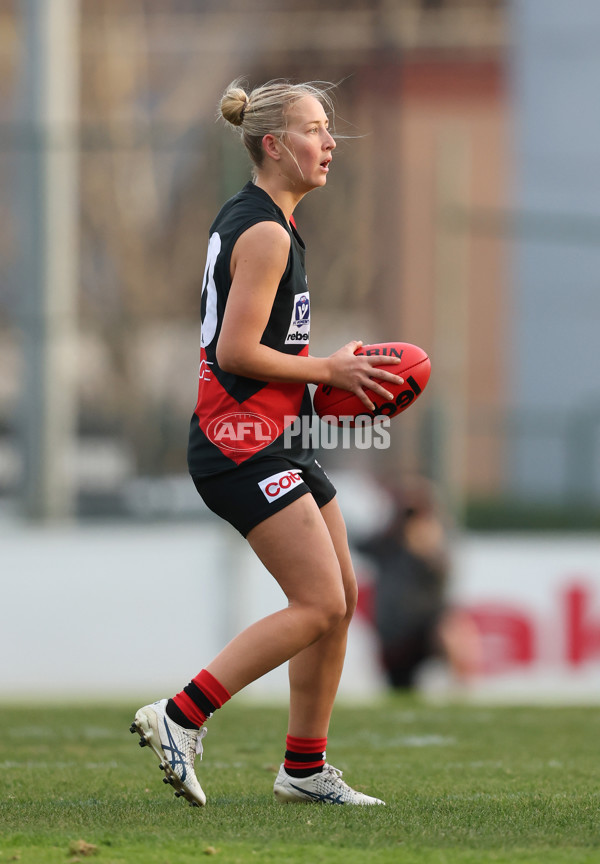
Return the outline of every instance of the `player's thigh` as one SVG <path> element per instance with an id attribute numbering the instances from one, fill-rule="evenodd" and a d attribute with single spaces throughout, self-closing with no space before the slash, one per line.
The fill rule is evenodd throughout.
<path id="1" fill-rule="evenodd" d="M 249 532 L 247 539 L 254 551 L 279 584 L 291 603 L 331 608 L 346 608 L 342 574 L 333 540 L 325 520 L 312 495 L 307 493 L 260 523 Z"/>

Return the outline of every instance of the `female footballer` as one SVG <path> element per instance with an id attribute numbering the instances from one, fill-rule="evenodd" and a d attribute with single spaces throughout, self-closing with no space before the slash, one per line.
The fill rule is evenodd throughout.
<path id="1" fill-rule="evenodd" d="M 206 720 L 240 689 L 289 660 L 289 722 L 284 757 L 273 791 L 278 801 L 373 805 L 384 802 L 352 789 L 326 760 L 328 727 L 345 657 L 348 628 L 356 603 L 357 590 L 344 523 L 332 484 L 311 451 L 284 437 L 284 429 L 296 419 L 313 413 L 307 383 L 327 383 L 356 393 L 369 411 L 373 406 L 365 387 L 389 400 L 385 382 L 403 383 L 394 373 L 372 368 L 388 358 L 354 355 L 361 342 L 353 341 L 326 358 L 309 355 L 310 300 L 305 269 L 305 247 L 293 220 L 294 209 L 306 194 L 326 184 L 336 146 L 327 115 L 333 113 L 329 86 L 274 81 L 248 92 L 239 82 L 233 82 L 221 97 L 221 117 L 238 128 L 253 165 L 253 179 L 222 208 L 211 227 L 202 291 L 201 359 L 198 398 L 190 429 L 188 459 L 191 476 L 206 505 L 240 532 L 284 591 L 289 605 L 244 629 L 175 696 L 138 709 L 131 728 L 157 755 L 167 783 L 195 806 L 207 802 L 194 770 L 195 755 L 202 750 Z M 231 428 L 240 430 L 238 438 L 231 439 Z"/>

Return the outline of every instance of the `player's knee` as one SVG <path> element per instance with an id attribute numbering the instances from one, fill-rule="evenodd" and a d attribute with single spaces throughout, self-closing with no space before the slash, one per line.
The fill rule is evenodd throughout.
<path id="1" fill-rule="evenodd" d="M 358 587 L 355 579 L 353 580 L 347 585 L 345 593 L 346 617 L 349 621 L 353 616 L 357 606 L 358 598 Z"/>
<path id="2" fill-rule="evenodd" d="M 323 635 L 337 627 L 344 619 L 347 613 L 347 607 L 344 595 L 340 593 L 335 596 L 328 597 L 326 602 L 321 604 L 319 608 L 319 625 L 320 635 Z"/>

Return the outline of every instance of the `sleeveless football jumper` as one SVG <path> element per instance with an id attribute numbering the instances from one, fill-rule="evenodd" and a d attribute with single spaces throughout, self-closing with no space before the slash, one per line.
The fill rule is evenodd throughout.
<path id="1" fill-rule="evenodd" d="M 208 507 L 235 527 L 244 537 L 257 524 L 310 491 L 320 508 L 335 496 L 335 488 L 315 458 L 313 448 L 302 447 L 302 434 L 285 435 L 285 430 L 299 417 L 310 419 L 313 413 L 310 393 L 306 383 L 266 382 L 225 372 L 218 365 L 216 349 L 231 281 L 230 264 L 233 248 L 240 235 L 253 225 L 263 221 L 280 223 L 290 235 L 290 249 L 287 265 L 278 287 L 261 343 L 283 353 L 307 356 L 309 350 L 310 304 L 305 267 L 305 247 L 294 225 L 288 225 L 283 213 L 266 192 L 250 182 L 224 205 L 211 227 L 201 298 L 201 353 L 197 404 L 190 423 L 188 466 L 197 490 Z"/>
<path id="2" fill-rule="evenodd" d="M 207 259 L 201 294 L 201 353 L 197 404 L 190 424 L 188 466 L 192 477 L 205 477 L 232 469 L 248 460 L 283 454 L 283 430 L 296 416 L 312 416 L 312 402 L 306 383 L 265 382 L 225 372 L 218 365 L 216 349 L 231 281 L 230 264 L 233 248 L 240 235 L 254 224 L 271 220 L 283 226 L 290 236 L 290 250 L 286 269 L 279 284 L 267 325 L 260 342 L 280 352 L 297 355 L 309 355 L 310 304 L 305 267 L 305 246 L 294 226 L 289 226 L 282 212 L 266 192 L 250 182 L 225 204 L 211 226 Z M 293 437 L 285 452 L 286 458 L 309 463 L 314 457 L 311 450 L 302 450 L 299 435 Z"/>
<path id="3" fill-rule="evenodd" d="M 283 226 L 290 236 L 290 250 L 285 271 L 280 281 L 261 343 L 283 353 L 307 356 L 309 351 L 310 303 L 305 266 L 305 246 L 294 224 L 289 225 L 281 210 L 264 190 L 250 182 L 224 205 L 210 229 L 208 252 L 201 293 L 201 347 L 198 398 L 190 426 L 188 450 L 188 467 L 197 490 L 208 507 L 235 527 L 244 537 L 257 524 L 310 491 L 319 507 L 323 507 L 336 495 L 335 488 L 317 461 L 312 448 L 302 446 L 303 434 L 292 434 L 292 425 L 300 418 L 309 423 L 313 413 L 309 388 L 304 382 L 267 382 L 225 372 L 218 365 L 216 349 L 231 283 L 230 266 L 232 251 L 239 236 L 251 226 L 264 221 L 274 221 Z"/>

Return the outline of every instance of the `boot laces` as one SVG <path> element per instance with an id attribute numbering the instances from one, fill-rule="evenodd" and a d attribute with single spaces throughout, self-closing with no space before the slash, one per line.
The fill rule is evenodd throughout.
<path id="1" fill-rule="evenodd" d="M 338 785 L 345 787 L 348 785 L 341 779 L 343 772 L 326 762 L 323 768 L 323 773 L 328 775 L 331 780 Z"/>
<path id="2" fill-rule="evenodd" d="M 206 735 L 208 730 L 204 725 L 199 731 L 195 743 L 195 754 L 200 755 L 200 759 L 202 760 L 203 750 L 202 740 Z"/>

